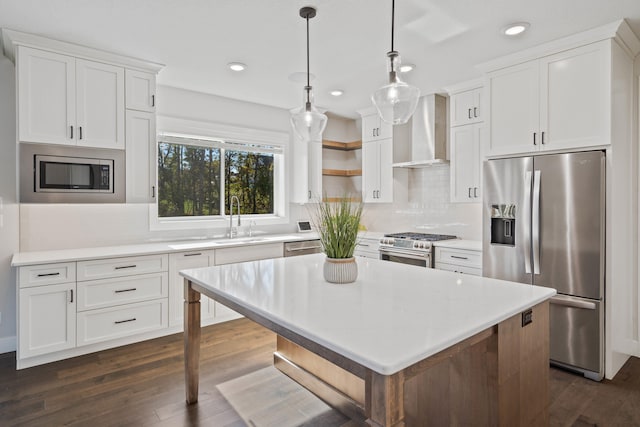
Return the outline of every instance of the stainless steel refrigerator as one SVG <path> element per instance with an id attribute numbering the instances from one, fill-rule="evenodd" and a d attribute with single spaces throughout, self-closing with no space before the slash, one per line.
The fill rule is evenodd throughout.
<path id="1" fill-rule="evenodd" d="M 554 288 L 559 292 L 550 302 L 550 357 L 552 363 L 583 373 L 585 377 L 601 381 L 604 373 L 604 310 L 605 244 L 605 154 L 601 151 L 545 155 L 485 161 L 483 172 L 483 276 Z"/>

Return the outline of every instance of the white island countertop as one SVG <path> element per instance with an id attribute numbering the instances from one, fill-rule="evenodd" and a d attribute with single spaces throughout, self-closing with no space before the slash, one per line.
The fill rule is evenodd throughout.
<path id="1" fill-rule="evenodd" d="M 359 274 L 355 283 L 339 285 L 324 282 L 322 270 L 325 256 L 321 253 L 303 256 L 250 262 L 180 271 L 182 275 L 201 287 L 210 296 L 224 298 L 249 313 L 253 313 L 383 375 L 390 375 L 476 334 L 552 297 L 557 292 L 553 289 L 417 267 L 372 259 L 357 258 Z"/>

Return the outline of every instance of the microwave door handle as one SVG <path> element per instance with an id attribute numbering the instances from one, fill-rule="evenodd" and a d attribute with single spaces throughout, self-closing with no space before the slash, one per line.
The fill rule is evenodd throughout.
<path id="1" fill-rule="evenodd" d="M 530 226 L 531 222 L 531 197 L 532 175 L 532 171 L 528 171 L 525 173 L 524 188 L 523 219 L 524 223 L 524 231 L 523 239 L 525 250 L 524 256 L 525 268 L 525 273 L 531 274 L 531 230 Z"/>
<path id="2" fill-rule="evenodd" d="M 533 258 L 533 269 L 534 274 L 540 274 L 540 191 L 541 171 L 537 169 L 534 173 L 533 196 L 533 207 L 532 212 L 533 218 L 532 222 Z"/>

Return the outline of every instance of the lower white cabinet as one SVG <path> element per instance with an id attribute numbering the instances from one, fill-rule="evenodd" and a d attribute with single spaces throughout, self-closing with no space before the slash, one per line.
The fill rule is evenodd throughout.
<path id="1" fill-rule="evenodd" d="M 180 270 L 205 267 L 214 265 L 214 250 L 207 250 L 203 251 L 195 251 L 169 254 L 169 326 L 183 325 L 184 301 L 184 279 L 179 273 Z M 211 323 L 215 316 L 214 302 L 205 296 L 201 296 L 201 324 Z"/>
<path id="2" fill-rule="evenodd" d="M 55 284 L 23 288 L 19 290 L 18 341 L 18 358 L 25 358 L 73 348 L 76 344 L 76 300 L 75 296 L 76 282 L 70 283 Z"/>
<path id="3" fill-rule="evenodd" d="M 478 251 L 466 249 L 457 249 L 441 247 L 435 247 L 435 268 L 438 269 L 479 276 L 482 276 L 482 253 Z"/>
<path id="4" fill-rule="evenodd" d="M 107 307 L 151 300 L 161 298 L 167 298 L 168 294 L 168 285 L 167 275 L 164 271 L 130 277 L 121 277 L 97 280 L 78 282 L 77 287 L 77 312 Z"/>
<path id="5" fill-rule="evenodd" d="M 77 316 L 77 345 L 79 346 L 97 343 L 168 327 L 167 310 L 167 298 L 162 298 L 154 300 L 81 312 Z"/>
<path id="6" fill-rule="evenodd" d="M 378 249 L 379 245 L 379 239 L 370 237 L 359 237 L 356 246 L 356 248 L 354 252 L 354 256 L 356 256 L 374 259 L 378 259 L 380 258 Z"/>

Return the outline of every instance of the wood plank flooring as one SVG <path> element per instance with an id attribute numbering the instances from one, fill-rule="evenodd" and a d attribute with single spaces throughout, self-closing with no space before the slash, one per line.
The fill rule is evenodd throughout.
<path id="1" fill-rule="evenodd" d="M 202 329 L 200 403 L 190 406 L 185 405 L 182 333 L 19 371 L 15 370 L 15 353 L 0 355 L 0 426 L 185 426 L 276 426 L 281 427 L 289 425 L 352 427 L 356 424 L 328 407 L 272 367 L 272 354 L 275 349 L 275 334 L 246 319 L 240 319 Z M 550 412 L 551 426 L 640 426 L 640 359 L 632 358 L 612 381 L 597 383 L 557 369 L 550 369 Z"/>

